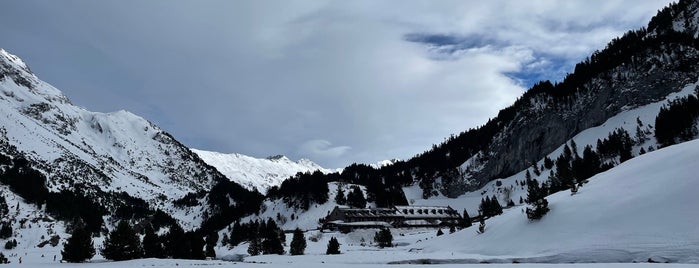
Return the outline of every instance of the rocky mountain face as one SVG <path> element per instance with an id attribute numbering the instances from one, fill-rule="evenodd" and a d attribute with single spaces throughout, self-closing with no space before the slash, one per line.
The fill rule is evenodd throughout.
<path id="1" fill-rule="evenodd" d="M 679 91 L 684 85 L 695 81 L 699 75 L 699 52 L 695 40 L 699 36 L 698 1 L 681 1 L 660 12 L 649 24 L 648 28 L 630 32 L 622 38 L 612 41 L 604 51 L 598 52 L 576 67 L 576 72 L 565 79 L 575 80 L 586 67 L 597 68 L 598 72 L 588 79 L 555 85 L 543 83 L 535 86 L 510 108 L 511 118 L 500 121 L 499 130 L 489 144 L 483 167 L 467 176 L 460 192 L 477 188 L 494 179 L 511 175 L 524 169 L 542 158 L 581 131 L 599 125 L 612 116 L 626 110 L 661 100 L 670 93 Z M 567 91 L 563 95 L 554 91 Z"/>
<path id="2" fill-rule="evenodd" d="M 0 154 L 9 160 L 25 159 L 26 168 L 35 170 L 44 177 L 45 185 L 33 185 L 37 188 L 46 188 L 47 192 L 77 191 L 101 204 L 108 212 L 123 206 L 133 207 L 143 201 L 149 210 L 160 210 L 173 217 L 185 226 L 194 227 L 201 225 L 208 213 L 207 199 L 201 194 L 199 201 L 186 206 L 173 205 L 180 199 L 190 193 L 205 193 L 219 182 L 226 181 L 225 177 L 214 168 L 206 164 L 195 154 L 169 134 L 150 122 L 129 112 L 100 113 L 88 111 L 72 104 L 59 90 L 37 78 L 23 61 L 4 50 L 0 50 L 0 123 Z M 1 170 L 8 171 L 12 165 L 7 165 Z M 238 201 L 236 196 L 230 196 L 231 200 Z"/>

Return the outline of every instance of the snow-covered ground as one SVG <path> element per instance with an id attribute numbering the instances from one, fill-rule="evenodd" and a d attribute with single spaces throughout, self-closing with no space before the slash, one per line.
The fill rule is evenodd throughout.
<path id="1" fill-rule="evenodd" d="M 297 161 L 293 161 L 285 156 L 277 156 L 266 158 L 256 158 L 236 153 L 228 154 L 207 151 L 195 149 L 190 149 L 194 152 L 208 164 L 216 168 L 224 175 L 231 180 L 251 190 L 254 189 L 264 194 L 273 186 L 278 186 L 285 180 L 299 172 L 312 172 L 318 170 L 324 173 L 336 172 L 338 170 L 326 169 L 308 159 L 301 159 Z"/>
<path id="2" fill-rule="evenodd" d="M 311 231 L 305 236 L 318 242 L 308 241 L 307 255 L 294 257 L 273 255 L 257 256 L 244 258 L 250 262 L 264 262 L 273 265 L 306 263 L 310 265 L 324 263 L 374 265 L 390 263 L 475 263 L 486 262 L 497 263 L 530 262 L 538 263 L 601 262 L 613 263 L 624 262 L 646 262 L 650 260 L 662 262 L 699 263 L 699 214 L 695 212 L 699 202 L 699 178 L 691 169 L 699 162 L 699 139 L 648 153 L 625 162 L 615 168 L 592 177 L 574 197 L 567 191 L 557 193 L 548 197 L 551 211 L 539 221 L 529 221 L 520 207 L 506 209 L 502 215 L 488 220 L 485 234 L 478 235 L 473 227 L 450 234 L 444 229 L 445 235 L 437 237 L 435 229 L 393 229 L 396 247 L 378 250 L 372 243 L 375 230 L 361 230 L 346 234 Z M 330 237 L 336 237 L 340 241 L 343 254 L 338 256 L 323 255 Z M 220 248 L 217 252 L 222 255 L 246 254 L 247 243 L 230 250 Z M 286 241 L 292 241 L 290 234 Z"/>
<path id="3" fill-rule="evenodd" d="M 610 118 L 601 125 L 584 130 L 571 139 L 576 143 L 578 152 L 582 155 L 585 145 L 596 147 L 597 140 L 607 138 L 609 134 L 619 128 L 625 129 L 633 138 L 636 134 L 637 120 L 642 122 L 641 130 L 650 132 L 648 139 L 642 144 L 634 146 L 633 152 L 636 157 L 642 147 L 648 152 L 650 147 L 657 148 L 657 142 L 653 134 L 655 118 L 660 110 L 668 101 L 694 93 L 694 89 L 699 86 L 699 81 L 688 84 L 679 91 L 668 95 L 664 100 L 642 106 L 628 109 Z M 520 186 L 516 183 L 525 181 L 526 169 L 509 177 L 491 181 L 479 190 L 466 193 L 456 198 L 450 198 L 440 195 L 426 199 L 422 199 L 422 189 L 416 185 L 404 188 L 404 192 L 408 201 L 413 205 L 438 206 L 444 206 L 448 205 L 460 212 L 466 209 L 470 216 L 477 215 L 479 206 L 482 198 L 496 196 L 503 207 L 510 198 L 520 207 L 519 198 L 526 199 L 526 186 Z M 533 169 L 528 168 L 532 178 L 537 180 L 541 183 L 548 180 L 550 170 L 541 169 L 541 175 L 534 174 Z M 474 156 L 466 161 L 462 166 L 464 170 L 468 167 L 478 169 L 478 165 L 473 164 L 478 156 Z M 554 160 L 563 153 L 564 144 L 546 156 Z M 542 167 L 544 162 L 543 158 L 537 162 L 537 166 Z M 497 186 L 499 180 L 502 186 Z M 571 144 L 570 139 L 566 144 Z"/>

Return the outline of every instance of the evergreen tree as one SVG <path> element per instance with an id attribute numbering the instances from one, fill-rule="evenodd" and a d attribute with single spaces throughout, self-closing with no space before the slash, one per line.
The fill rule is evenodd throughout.
<path id="1" fill-rule="evenodd" d="M 545 168 L 550 170 L 553 166 L 554 164 L 552 160 L 547 156 L 544 159 L 544 166 Z"/>
<path id="2" fill-rule="evenodd" d="M 335 237 L 332 237 L 328 243 L 326 253 L 328 255 L 340 254 L 340 245 L 338 241 Z"/>
<path id="3" fill-rule="evenodd" d="M 303 255 L 306 247 L 306 243 L 303 231 L 302 231 L 298 228 L 297 227 L 294 231 L 292 240 L 290 246 L 290 254 L 293 255 Z"/>
<path id="4" fill-rule="evenodd" d="M 393 241 L 393 237 L 390 230 L 388 228 L 384 228 L 375 233 L 374 240 L 376 242 L 378 246 L 382 248 L 387 247 L 391 247 L 393 246 L 392 241 Z"/>
<path id="5" fill-rule="evenodd" d="M 229 243 L 231 247 L 237 246 L 240 243 L 245 240 L 243 234 L 249 233 L 250 232 L 245 232 L 241 226 L 240 222 L 236 221 L 233 226 L 230 233 L 229 239 Z"/>
<path id="6" fill-rule="evenodd" d="M 0 218 L 3 218 L 4 220 L 5 216 L 9 213 L 9 208 L 7 204 L 6 200 L 4 196 L 0 195 Z"/>
<path id="7" fill-rule="evenodd" d="M 519 203 L 519 204 L 523 204 L 524 202 L 522 196 L 520 196 Z"/>
<path id="8" fill-rule="evenodd" d="M 173 224 L 175 225 L 171 226 L 169 232 L 165 236 L 164 248 L 167 256 L 172 258 L 179 259 L 189 259 L 191 251 L 189 241 L 188 241 L 184 231 L 178 224 Z"/>
<path id="9" fill-rule="evenodd" d="M 358 208 L 365 208 L 367 202 L 362 191 L 361 190 L 358 186 L 353 186 L 351 191 L 348 193 L 347 198 L 347 204 L 350 206 Z"/>
<path id="10" fill-rule="evenodd" d="M 525 179 L 528 181 L 532 179 L 531 175 L 528 169 L 527 168 L 525 175 Z"/>
<path id="11" fill-rule="evenodd" d="M 187 259 L 192 259 L 203 260 L 206 256 L 204 252 L 204 248 L 206 244 L 204 239 L 200 233 L 192 231 L 188 231 L 185 235 L 189 241 L 190 249 L 189 255 Z"/>
<path id="12" fill-rule="evenodd" d="M 491 205 L 490 203 L 491 211 L 494 214 L 491 216 L 499 215 L 503 213 L 502 207 L 497 198 L 494 194 L 491 199 Z"/>
<path id="13" fill-rule="evenodd" d="M 450 234 L 455 232 L 456 230 L 454 225 L 450 225 L 450 226 L 449 230 Z"/>
<path id="14" fill-rule="evenodd" d="M 9 261 L 6 257 L 1 251 L 0 254 L 0 264 L 8 264 L 9 262 Z"/>
<path id="15" fill-rule="evenodd" d="M 262 247 L 259 238 L 255 237 L 250 242 L 247 252 L 252 256 L 260 255 L 262 251 Z"/>
<path id="16" fill-rule="evenodd" d="M 0 228 L 0 239 L 6 239 L 12 236 L 13 232 L 13 230 L 11 224 L 7 222 L 3 222 L 1 227 Z"/>
<path id="17" fill-rule="evenodd" d="M 440 236 L 444 234 L 444 232 L 440 229 L 442 228 L 438 228 L 438 230 L 436 234 L 436 236 Z"/>
<path id="18" fill-rule="evenodd" d="M 548 206 L 548 202 L 545 197 L 548 190 L 546 186 L 540 187 L 537 181 L 533 183 L 528 184 L 528 190 L 527 201 L 532 207 L 527 208 L 526 211 L 527 216 L 530 220 L 534 220 L 542 218 L 549 210 Z"/>
<path id="19" fill-rule="evenodd" d="M 144 254 L 144 258 L 165 258 L 165 253 L 162 244 L 158 235 L 154 231 L 152 227 L 149 224 L 145 229 L 144 237 L 142 242 Z"/>
<path id="20" fill-rule="evenodd" d="M 64 245 L 62 252 L 61 250 L 62 259 L 68 262 L 83 262 L 92 258 L 95 254 L 95 250 L 92 239 L 90 233 L 81 226 L 75 226 L 72 231 L 71 236 Z"/>
<path id="21" fill-rule="evenodd" d="M 470 217 L 466 209 L 464 209 L 463 214 L 463 226 L 466 228 L 472 226 L 471 218 Z"/>
<path id="22" fill-rule="evenodd" d="M 106 259 L 118 261 L 135 259 L 142 257 L 142 251 L 139 237 L 137 235 L 132 228 L 127 222 L 122 220 L 118 224 L 116 228 L 111 232 L 108 235 L 105 239 L 101 253 Z"/>
<path id="23" fill-rule="evenodd" d="M 339 205 L 345 205 L 347 202 L 344 192 L 342 189 L 341 185 L 338 185 L 337 191 L 336 193 L 335 202 Z"/>
<path id="24" fill-rule="evenodd" d="M 205 253 L 206 257 L 215 258 L 216 256 L 215 248 L 214 248 L 218 241 L 218 232 L 214 232 L 206 236 L 206 244 Z"/>
<path id="25" fill-rule="evenodd" d="M 538 176 L 542 173 L 541 172 L 537 164 L 538 163 L 535 163 L 531 166 L 533 166 L 533 171 L 536 176 Z"/>
<path id="26" fill-rule="evenodd" d="M 228 235 L 225 233 L 224 233 L 222 238 L 221 239 L 221 246 L 228 246 L 230 242 L 229 239 Z"/>

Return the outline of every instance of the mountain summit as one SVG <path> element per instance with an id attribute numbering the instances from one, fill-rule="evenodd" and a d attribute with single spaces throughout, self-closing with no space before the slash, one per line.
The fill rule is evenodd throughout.
<path id="1" fill-rule="evenodd" d="M 334 172 L 335 170 L 326 169 L 308 159 L 301 159 L 297 161 L 293 161 L 282 155 L 273 156 L 261 159 L 235 153 L 229 154 L 192 149 L 197 155 L 207 163 L 216 168 L 227 177 L 231 180 L 251 190 L 256 190 L 262 193 L 266 193 L 269 188 L 280 185 L 285 180 L 299 172 L 312 172 L 318 170 L 324 173 Z"/>
<path id="2" fill-rule="evenodd" d="M 147 209 L 164 211 L 189 228 L 201 226 L 209 208 L 205 202 L 199 202 L 194 207 L 175 206 L 176 201 L 191 193 L 205 193 L 222 181 L 227 181 L 223 175 L 203 161 L 169 134 L 150 122 L 127 111 L 108 113 L 92 112 L 72 104 L 59 90 L 37 78 L 22 60 L 4 50 L 0 50 L 0 113 L 3 117 L 0 127 L 0 155 L 10 160 L 4 164 L 3 183 L 9 185 L 12 190 L 27 200 L 42 204 L 55 193 L 72 193 L 99 201 L 105 212 L 138 205 L 130 199 L 143 200 Z M 20 170 L 35 170 L 36 179 L 30 187 L 39 189 L 23 190 L 27 180 L 12 180 L 8 172 L 14 168 Z M 231 196 L 232 200 L 244 203 L 235 196 Z"/>

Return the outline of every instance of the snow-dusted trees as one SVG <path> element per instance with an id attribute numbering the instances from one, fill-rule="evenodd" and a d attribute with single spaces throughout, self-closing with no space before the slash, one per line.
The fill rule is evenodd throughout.
<path id="1" fill-rule="evenodd" d="M 68 262 L 83 262 L 92 258 L 95 254 L 95 250 L 91 236 L 89 231 L 85 230 L 83 226 L 76 226 L 73 230 L 71 236 L 64 245 L 62 252 L 61 250 L 62 259 Z"/>
<path id="2" fill-rule="evenodd" d="M 290 254 L 293 255 L 303 255 L 306 247 L 306 243 L 303 231 L 302 231 L 298 228 L 296 228 L 293 233 L 293 237 L 291 242 L 290 245 Z"/>

